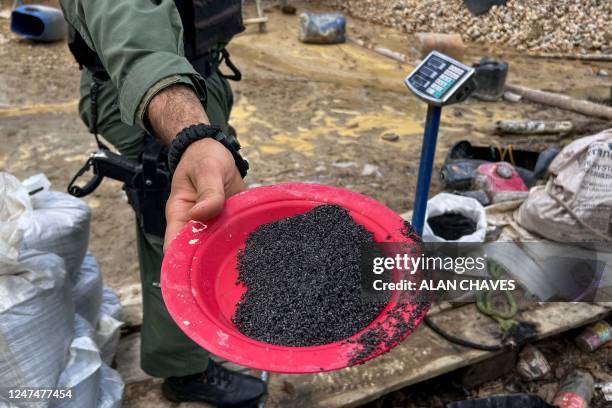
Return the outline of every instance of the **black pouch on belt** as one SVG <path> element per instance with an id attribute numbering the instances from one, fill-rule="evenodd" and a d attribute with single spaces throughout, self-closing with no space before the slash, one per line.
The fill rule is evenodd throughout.
<path id="1" fill-rule="evenodd" d="M 163 237 L 165 232 L 166 225 L 165 208 L 170 193 L 171 181 L 171 177 L 166 165 L 166 157 L 165 147 L 151 136 L 147 136 L 145 140 L 145 147 L 141 157 L 142 174 L 140 176 L 142 181 L 135 185 L 126 183 L 123 188 L 127 195 L 129 204 L 132 206 L 145 233 Z"/>

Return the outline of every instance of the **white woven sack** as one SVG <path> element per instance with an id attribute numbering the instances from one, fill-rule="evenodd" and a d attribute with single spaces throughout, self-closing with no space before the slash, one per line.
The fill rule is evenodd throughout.
<path id="1" fill-rule="evenodd" d="M 98 321 L 101 310 L 103 291 L 103 284 L 101 272 L 95 256 L 88 251 L 76 277 L 72 292 L 75 303 L 75 312 L 85 318 L 94 328 Z"/>
<path id="2" fill-rule="evenodd" d="M 18 264 L 19 250 L 22 244 L 24 229 L 27 229 L 32 221 L 32 208 L 28 194 L 17 178 L 8 173 L 0 172 L 0 275 L 5 274 L 12 273 L 14 267 Z"/>
<path id="3" fill-rule="evenodd" d="M 66 280 L 66 273 L 63 260 L 55 255 L 28 250 L 21 252 L 15 272 L 20 272 L 9 275 L 0 275 L 0 385 L 0 406 L 7 401 L 6 390 L 11 388 L 28 387 L 54 388 L 66 363 L 74 326 L 74 307 L 70 293 L 70 286 Z M 26 403 L 27 408 L 42 406 L 46 404 Z"/>
<path id="4" fill-rule="evenodd" d="M 74 339 L 70 348 L 70 359 L 58 383 L 58 388 L 70 388 L 72 392 L 72 398 L 68 400 L 55 400 L 49 408 L 78 408 L 82 407 L 103 408 L 120 408 L 122 402 L 124 383 L 117 371 L 112 369 L 102 362 L 98 347 L 94 340 L 95 332 L 87 320 L 77 314 L 75 320 Z"/>
<path id="5" fill-rule="evenodd" d="M 117 350 L 120 336 L 120 329 L 123 324 L 121 320 L 122 316 L 122 312 L 120 300 L 113 290 L 108 287 L 104 287 L 103 294 L 103 300 L 101 308 L 101 312 L 96 330 L 96 341 L 100 349 L 102 359 L 106 364 L 111 365 Z"/>
<path id="6" fill-rule="evenodd" d="M 71 389 L 71 397 L 66 399 L 58 399 L 53 401 L 50 405 L 51 408 L 67 408 L 96 407 L 101 383 L 101 370 L 102 363 L 98 348 L 93 338 L 93 329 L 86 319 L 77 314 L 74 320 L 74 337 L 70 346 L 68 363 L 58 379 L 57 389 Z"/>
<path id="7" fill-rule="evenodd" d="M 523 204 L 514 214 L 515 220 L 525 229 L 554 241 L 568 243 L 590 241 L 612 242 L 612 128 L 595 135 L 577 139 L 568 145 L 558 154 L 549 167 L 550 176 L 546 185 L 532 188 L 528 197 Z"/>
<path id="8" fill-rule="evenodd" d="M 31 196 L 31 200 L 33 211 L 33 222 L 30 228 L 25 232 L 23 245 L 23 249 L 34 249 L 44 252 L 55 253 L 64 259 L 70 279 L 73 283 L 84 259 L 88 246 L 91 211 L 88 205 L 83 201 L 68 194 L 55 191 L 42 191 Z"/>
<path id="9" fill-rule="evenodd" d="M 97 407 L 98 408 L 121 408 L 124 388 L 124 383 L 118 372 L 107 365 L 103 363 L 101 370 L 101 384 Z"/>

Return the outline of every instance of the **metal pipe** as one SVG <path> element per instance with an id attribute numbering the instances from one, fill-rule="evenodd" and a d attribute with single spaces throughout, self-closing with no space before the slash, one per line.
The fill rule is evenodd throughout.
<path id="1" fill-rule="evenodd" d="M 417 185 L 412 222 L 413 226 L 419 235 L 422 235 L 425 220 L 425 216 L 435 156 L 437 140 L 440 123 L 442 107 L 429 105 L 428 108 L 423 141 L 419 168 Z"/>

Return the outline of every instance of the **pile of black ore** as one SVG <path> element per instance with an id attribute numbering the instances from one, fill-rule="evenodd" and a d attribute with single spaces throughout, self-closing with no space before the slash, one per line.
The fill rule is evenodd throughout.
<path id="1" fill-rule="evenodd" d="M 380 314 L 387 302 L 379 297 L 373 299 L 364 294 L 362 287 L 362 255 L 372 253 L 363 249 L 375 245 L 372 233 L 352 219 L 348 211 L 338 205 L 321 205 L 305 213 L 261 226 L 248 237 L 245 248 L 238 257 L 239 282 L 246 286 L 247 290 L 239 303 L 233 320 L 240 332 L 251 338 L 272 344 L 290 346 L 310 346 L 326 344 L 345 339 L 362 330 Z"/>
<path id="2" fill-rule="evenodd" d="M 473 220 L 461 214 L 451 212 L 428 218 L 427 222 L 435 235 L 447 240 L 457 240 L 464 236 L 471 235 L 476 231 L 477 223 Z"/>

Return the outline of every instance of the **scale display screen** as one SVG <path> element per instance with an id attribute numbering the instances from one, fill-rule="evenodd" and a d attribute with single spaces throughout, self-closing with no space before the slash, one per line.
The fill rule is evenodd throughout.
<path id="1" fill-rule="evenodd" d="M 474 69 L 438 52 L 434 51 L 406 78 L 406 85 L 420 97 L 435 104 L 442 104 L 448 100 L 460 87 L 464 83 L 473 75 Z"/>

